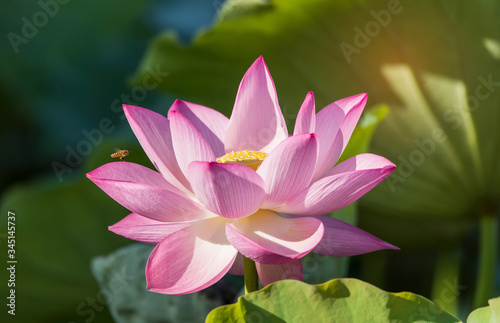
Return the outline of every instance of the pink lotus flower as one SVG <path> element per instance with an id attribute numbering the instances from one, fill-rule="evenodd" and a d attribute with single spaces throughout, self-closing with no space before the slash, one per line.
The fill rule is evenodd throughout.
<path id="1" fill-rule="evenodd" d="M 130 162 L 115 162 L 104 165 L 87 174 L 88 178 L 119 203 L 133 213 L 111 227 L 111 231 L 131 239 L 157 245 L 149 257 L 146 274 L 149 290 L 169 294 L 185 294 L 201 290 L 215 283 L 227 273 L 242 274 L 242 255 L 256 262 L 258 274 L 264 285 L 280 279 L 302 279 L 301 257 L 310 252 L 333 256 L 351 256 L 383 249 L 398 249 L 352 225 L 323 215 L 340 209 L 357 200 L 389 175 L 396 166 L 385 158 L 371 154 L 360 154 L 335 166 L 348 141 L 366 103 L 367 95 L 362 94 L 343 99 L 329 105 L 316 114 L 313 93 L 308 94 L 299 112 L 293 135 L 289 136 L 279 105 L 273 80 L 261 56 L 247 71 L 240 85 L 231 118 L 204 106 L 178 100 L 170 108 L 167 118 L 146 109 L 125 105 L 124 110 L 132 129 L 157 171 Z"/>

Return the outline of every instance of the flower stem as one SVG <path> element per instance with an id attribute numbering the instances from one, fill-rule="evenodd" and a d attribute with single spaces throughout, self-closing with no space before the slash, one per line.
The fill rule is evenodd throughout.
<path id="1" fill-rule="evenodd" d="M 245 294 L 246 294 L 250 293 L 259 289 L 258 278 L 255 262 L 252 260 L 245 257 L 244 258 L 244 278 Z"/>
<path id="2" fill-rule="evenodd" d="M 499 241 L 498 236 L 498 217 L 493 213 L 487 213 L 482 216 L 480 220 L 480 237 L 479 260 L 479 265 L 477 276 L 477 281 L 473 304 L 474 308 L 478 308 L 487 305 L 488 298 L 492 297 L 495 275 L 495 268 L 497 260 L 498 246 Z"/>

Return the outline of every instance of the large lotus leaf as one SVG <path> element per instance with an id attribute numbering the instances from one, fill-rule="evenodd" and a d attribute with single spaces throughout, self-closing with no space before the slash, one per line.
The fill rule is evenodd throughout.
<path id="1" fill-rule="evenodd" d="M 318 109 L 339 98 L 362 92 L 370 93 L 368 104 L 388 103 L 392 112 L 377 132 L 372 146 L 373 151 L 390 159 L 398 165 L 393 175 L 364 199 L 361 221 L 364 227 L 396 244 L 442 246 L 455 242 L 475 219 L 475 211 L 500 202 L 500 126 L 499 92 L 500 80 L 500 2 L 492 0 L 474 1 L 384 1 L 275 0 L 267 2 L 230 0 L 231 10 L 221 10 L 221 20 L 211 29 L 201 33 L 190 46 L 180 46 L 171 33 L 161 34 L 153 41 L 134 79 L 139 80 L 144 74 L 144 66 L 158 64 L 171 73 L 161 88 L 187 99 L 216 108 L 229 115 L 240 79 L 246 69 L 259 55 L 263 55 L 273 76 L 286 120 L 291 125 L 305 94 L 314 90 Z"/>
<path id="2" fill-rule="evenodd" d="M 147 259 L 155 246 L 143 244 L 134 244 L 121 248 L 106 256 L 100 256 L 93 259 L 92 264 L 93 272 L 102 290 L 106 290 L 110 296 L 108 306 L 113 318 L 116 323 L 181 322 L 202 322 L 210 311 L 223 303 L 216 299 L 210 299 L 206 293 L 200 292 L 184 295 L 166 295 L 147 291 L 146 286 L 145 270 Z"/>
<path id="3" fill-rule="evenodd" d="M 500 297 L 488 300 L 489 306 L 479 308 L 475 310 L 471 313 L 467 319 L 467 323 L 500 323 Z"/>
<path id="4" fill-rule="evenodd" d="M 421 296 L 407 292 L 397 293 L 388 293 L 360 280 L 347 279 L 337 279 L 318 285 L 311 285 L 298 281 L 286 280 L 272 284 L 261 290 L 240 297 L 238 303 L 218 308 L 212 311 L 207 318 L 206 322 L 305 322 L 309 321 L 322 322 L 422 322 L 460 322 L 458 319 L 442 310 L 439 306 Z"/>

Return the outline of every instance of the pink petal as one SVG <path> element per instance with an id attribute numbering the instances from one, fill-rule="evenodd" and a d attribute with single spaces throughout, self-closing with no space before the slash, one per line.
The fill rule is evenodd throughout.
<path id="1" fill-rule="evenodd" d="M 302 262 L 300 258 L 291 262 L 284 264 L 276 265 L 264 264 L 256 263 L 257 272 L 264 287 L 274 282 L 281 280 L 289 279 L 303 281 L 303 271 Z"/>
<path id="2" fill-rule="evenodd" d="M 396 167 L 393 163 L 381 156 L 369 153 L 364 153 L 352 157 L 348 159 L 337 165 L 328 172 L 325 176 L 330 176 L 349 172 L 363 170 L 384 169 L 387 167 Z"/>
<path id="3" fill-rule="evenodd" d="M 152 244 L 156 244 L 163 240 L 165 237 L 190 225 L 190 222 L 163 222 L 150 219 L 132 212 L 131 214 L 115 224 L 109 227 L 109 230 L 117 234 L 136 241 Z"/>
<path id="4" fill-rule="evenodd" d="M 192 162 L 189 167 L 190 179 L 193 190 L 200 202 L 208 209 L 213 212 L 226 218 L 238 218 L 247 216 L 256 212 L 260 207 L 264 198 L 264 182 L 256 172 L 247 166 L 239 164 L 225 164 L 214 162 Z"/>
<path id="5" fill-rule="evenodd" d="M 341 154 L 347 145 L 347 144 L 350 139 L 354 129 L 357 124 L 365 106 L 367 101 L 368 95 L 367 93 L 362 93 L 357 95 L 351 96 L 334 102 L 343 109 L 346 115 L 340 127 L 340 130 L 342 134 L 342 149 Z"/>
<path id="6" fill-rule="evenodd" d="M 229 271 L 230 274 L 242 276 L 244 275 L 244 259 L 240 252 L 238 253 L 232 266 Z"/>
<path id="7" fill-rule="evenodd" d="M 322 240 L 313 250 L 313 252 L 324 255 L 340 257 L 347 256 L 353 256 L 372 252 L 385 249 L 390 249 L 399 250 L 399 248 L 379 239 L 365 231 L 340 220 L 326 216 L 314 216 L 318 219 L 321 220 L 325 228 L 325 232 Z"/>
<path id="8" fill-rule="evenodd" d="M 224 225 L 226 221 L 220 217 L 197 222 L 168 236 L 156 246 L 149 258 L 146 268 L 147 289 L 155 292 L 167 294 L 183 294 L 192 293 L 203 289 L 213 284 L 222 278 L 230 269 L 237 255 L 237 250 L 226 240 Z"/>
<path id="9" fill-rule="evenodd" d="M 126 162 L 114 162 L 106 164 L 87 174 L 87 177 L 97 185 L 107 194 L 117 202 L 131 211 L 154 220 L 169 222 L 178 222 L 202 219 L 215 216 L 209 212 L 201 205 L 195 202 L 174 186 L 166 181 L 161 174 L 143 166 L 137 164 Z"/>
<path id="10" fill-rule="evenodd" d="M 285 205 L 275 209 L 280 212 L 303 215 L 319 215 L 329 213 L 342 208 L 354 202 L 369 191 L 383 180 L 393 171 L 396 166 L 392 163 L 383 157 L 371 154 L 360 154 L 345 161 L 334 168 L 323 177 L 292 197 Z"/>
<path id="11" fill-rule="evenodd" d="M 242 80 L 239 87 L 234 107 L 227 130 L 225 140 L 225 149 L 226 153 L 243 150 L 270 151 L 280 142 L 288 137 L 288 133 L 284 119 L 280 109 L 274 83 L 263 58 L 259 57 L 248 70 Z"/>
<path id="12" fill-rule="evenodd" d="M 317 219 L 305 217 L 290 219 L 282 217 L 276 213 L 268 210 L 259 210 L 258 212 L 249 217 L 236 220 L 232 223 L 226 224 L 226 232 L 228 239 L 235 248 L 244 256 L 260 263 L 269 264 L 283 264 L 302 257 L 313 249 L 319 242 L 322 238 L 324 229 L 321 222 Z"/>
<path id="13" fill-rule="evenodd" d="M 176 100 L 170 109 L 172 111 L 178 111 L 192 123 L 199 131 L 203 137 L 211 147 L 216 156 L 221 156 L 225 154 L 223 141 L 229 120 L 226 116 L 217 111 L 204 106 L 180 100 Z"/>
<path id="14" fill-rule="evenodd" d="M 215 161 L 215 156 L 211 147 L 193 123 L 182 114 L 175 110 L 170 110 L 168 114 L 170 122 L 174 152 L 180 168 L 185 176 L 189 178 L 188 168 L 189 164 L 194 161 Z"/>
<path id="15" fill-rule="evenodd" d="M 316 116 L 316 126 L 315 133 L 317 134 L 319 143 L 319 153 L 314 176 L 312 177 L 315 179 L 319 178 L 326 170 L 331 169 L 338 159 L 339 158 L 342 147 L 338 140 L 336 145 L 336 138 L 340 128 L 340 126 L 345 116 L 345 112 L 336 103 L 332 103 L 319 111 Z"/>
<path id="16" fill-rule="evenodd" d="M 138 164 L 122 161 L 117 162 L 113 162 L 105 164 L 87 174 L 87 177 L 92 180 L 97 179 L 113 180 L 117 181 L 142 183 L 172 191 L 180 195 L 184 195 L 182 191 L 178 189 L 170 183 L 159 173 L 147 167 Z"/>
<path id="17" fill-rule="evenodd" d="M 316 118 L 315 113 L 315 103 L 314 96 L 313 92 L 309 92 L 306 97 L 298 113 L 295 125 L 294 131 L 294 135 L 302 133 L 314 133 L 315 131 Z"/>
<path id="18" fill-rule="evenodd" d="M 129 105 L 123 105 L 125 115 L 134 133 L 145 152 L 158 171 L 171 183 L 180 189 L 189 192 L 189 183 L 181 171 L 177 163 L 172 144 L 169 121 L 167 118 L 153 111 L 142 108 Z"/>
<path id="19" fill-rule="evenodd" d="M 315 134 L 304 133 L 290 137 L 279 144 L 265 159 L 257 170 L 257 174 L 261 176 L 265 183 L 266 198 L 262 208 L 269 209 L 284 203 L 292 196 L 309 185 L 312 177 L 318 153 L 318 149 L 317 138 Z"/>

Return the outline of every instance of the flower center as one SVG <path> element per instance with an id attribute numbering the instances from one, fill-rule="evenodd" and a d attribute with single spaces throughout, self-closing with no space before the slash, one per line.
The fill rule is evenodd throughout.
<path id="1" fill-rule="evenodd" d="M 257 171 L 257 169 L 268 154 L 264 152 L 258 151 L 253 151 L 245 150 L 243 151 L 234 151 L 221 157 L 217 158 L 217 163 L 237 163 L 245 165 Z"/>

